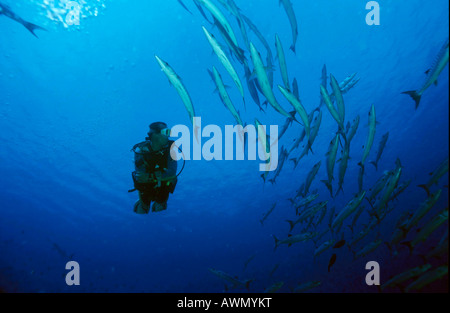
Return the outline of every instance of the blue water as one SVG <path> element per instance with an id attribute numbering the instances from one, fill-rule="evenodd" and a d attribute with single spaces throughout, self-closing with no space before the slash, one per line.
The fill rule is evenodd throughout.
<path id="1" fill-rule="evenodd" d="M 322 159 L 322 165 L 310 188 L 319 192 L 318 202 L 328 200 L 327 214 L 317 230 L 327 230 L 331 207 L 341 210 L 358 191 L 358 166 L 369 131 L 368 114 L 371 105 L 375 104 L 377 121 L 375 139 L 367 161 L 374 160 L 383 134 L 389 131 L 389 139 L 376 169 L 366 163 L 363 190 L 369 190 L 385 170 L 394 170 L 397 157 L 403 166 L 400 183 L 412 179 L 410 186 L 391 205 L 394 209 L 352 250 L 357 251 L 376 239 L 389 241 L 399 218 L 404 212 L 416 210 L 427 197 L 426 191 L 416 186 L 428 182 L 430 173 L 449 155 L 448 66 L 441 72 L 438 85 L 427 88 L 416 111 L 411 98 L 400 92 L 420 88 L 435 58 L 448 36 L 448 2 L 443 0 L 427 1 L 402 1 L 380 0 L 380 26 L 367 26 L 365 1 L 292 1 L 299 27 L 296 54 L 289 50 L 292 40 L 290 24 L 285 11 L 275 0 L 235 0 L 243 13 L 253 21 L 269 43 L 275 56 L 275 33 L 279 35 L 284 47 L 290 80 L 297 79 L 301 101 L 309 113 L 317 107 L 320 99 L 319 88 L 322 65 L 340 82 L 356 71 L 360 81 L 344 96 L 347 122 L 360 115 L 360 125 L 351 145 L 350 156 L 342 193 L 333 199 L 321 180 L 327 179 L 325 154 L 338 126 L 326 107 L 322 106 L 323 120 L 311 152 L 295 167 L 287 160 L 274 185 L 261 179 L 257 161 L 187 161 L 175 191 L 170 197 L 167 211 L 146 215 L 132 213 L 137 193 L 127 193 L 132 187 L 131 173 L 134 169 L 132 147 L 145 138 L 150 122 L 163 121 L 170 125 L 184 124 L 192 128 L 186 109 L 154 58 L 155 54 L 169 63 L 183 80 L 203 125 L 235 125 L 234 119 L 221 102 L 207 70 L 214 66 L 220 71 L 232 100 L 246 123 L 253 124 L 256 117 L 265 125 L 283 125 L 286 119 L 269 105 L 263 114 L 251 98 L 245 83 L 242 66 L 234 58 L 233 62 L 244 84 L 246 108 L 236 87 L 214 54 L 202 30 L 203 24 L 222 41 L 219 31 L 208 24 L 191 1 L 184 0 L 192 15 L 176 1 L 79 0 L 83 8 L 79 25 L 67 25 L 64 1 L 1 0 L 22 18 L 48 29 L 36 31 L 37 39 L 20 24 L 0 15 L 0 142 L 0 290 L 9 292 L 224 292 L 224 282 L 207 269 L 214 268 L 243 280 L 251 279 L 250 292 L 261 292 L 278 281 L 285 282 L 279 292 L 289 292 L 299 284 L 319 280 L 322 284 L 309 292 L 377 292 L 376 287 L 365 284 L 367 261 L 378 261 L 383 282 L 407 269 L 423 264 L 422 255 L 428 253 L 441 239 L 449 225 L 445 223 L 411 252 L 402 244 L 394 257 L 384 243 L 373 252 L 354 261 L 350 248 L 329 249 L 314 259 L 315 242 L 309 241 L 275 247 L 272 235 L 284 240 L 289 234 L 287 219 L 296 219 L 295 210 L 287 199 L 294 196 L 314 164 Z M 420 222 L 419 229 L 448 205 L 448 171 L 430 191 L 443 190 L 438 202 Z M 66 262 L 77 261 L 80 267 L 80 286 L 66 285 Z M 282 107 L 289 111 L 293 109 L 275 86 L 282 83 L 278 60 L 274 59 L 274 92 Z M 303 128 L 294 122 L 279 143 L 289 149 Z M 355 227 L 355 235 L 369 223 L 369 203 L 364 199 L 365 208 Z M 447 291 L 448 276 L 425 287 L 422 291 Z M 345 221 L 342 231 L 347 242 L 354 236 L 346 225 L 352 223 L 353 215 Z M 447 255 L 427 260 L 435 267 L 448 263 Z M 242 37 L 235 19 L 226 13 L 242 47 Z M 249 39 L 255 42 L 265 61 L 265 49 L 248 28 Z M 276 208 L 261 226 L 260 220 L 276 201 Z M 334 172 L 333 190 L 337 190 L 338 162 Z M 337 255 L 336 263 L 327 271 L 332 253 Z M 304 141 L 289 157 L 299 157 Z M 303 227 L 298 224 L 290 234 L 299 234 Z M 328 232 L 317 244 L 332 238 Z M 414 239 L 415 227 L 405 240 Z M 243 288 L 230 291 L 246 292 Z"/>

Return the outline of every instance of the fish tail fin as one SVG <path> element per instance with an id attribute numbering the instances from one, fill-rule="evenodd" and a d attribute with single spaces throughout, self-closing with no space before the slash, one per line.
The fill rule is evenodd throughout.
<path id="1" fill-rule="evenodd" d="M 381 220 L 380 213 L 379 215 L 379 211 L 378 209 L 374 209 L 376 210 L 372 213 L 372 217 L 373 216 L 376 218 L 377 222 L 377 224 L 380 224 Z"/>
<path id="2" fill-rule="evenodd" d="M 404 241 L 406 242 L 402 242 L 400 243 L 408 247 L 410 254 L 412 253 L 413 247 L 411 243 L 411 241 Z"/>
<path id="3" fill-rule="evenodd" d="M 324 183 L 330 192 L 332 198 L 334 198 L 332 191 L 332 186 L 330 181 L 326 180 L 321 180 L 322 183 Z"/>
<path id="4" fill-rule="evenodd" d="M 289 119 L 293 120 L 291 119 L 295 118 L 296 110 L 292 110 L 294 111 L 288 112 L 288 113 L 293 117 Z"/>
<path id="5" fill-rule="evenodd" d="M 386 241 L 387 242 L 384 242 L 388 249 L 391 253 L 392 255 L 393 249 L 392 251 L 392 247 L 390 243 Z"/>
<path id="6" fill-rule="evenodd" d="M 312 151 L 311 152 L 313 155 L 314 153 L 312 149 L 312 144 L 309 138 L 308 137 L 308 142 L 307 143 L 308 147 L 308 151 Z"/>
<path id="7" fill-rule="evenodd" d="M 295 223 L 291 220 L 286 220 L 286 223 L 287 221 L 290 225 L 290 229 L 289 232 L 291 232 L 295 225 Z"/>
<path id="8" fill-rule="evenodd" d="M 370 162 L 370 163 L 375 166 L 376 172 L 377 170 L 377 162 L 373 161 Z"/>
<path id="9" fill-rule="evenodd" d="M 265 184 L 265 176 L 266 175 L 262 174 L 260 175 L 264 182 Z"/>
<path id="10" fill-rule="evenodd" d="M 414 90 L 412 91 L 408 91 L 402 92 L 402 94 L 406 94 L 410 96 L 415 102 L 415 109 L 417 109 L 419 105 L 421 99 L 421 95 L 416 91 Z"/>
<path id="11" fill-rule="evenodd" d="M 290 160 L 294 162 L 294 169 L 295 169 L 299 161 L 299 159 L 295 158 L 291 158 Z"/>
<path id="12" fill-rule="evenodd" d="M 37 39 L 38 37 L 35 33 L 34 31 L 38 29 L 46 31 L 46 29 L 44 28 L 29 22 L 24 22 L 23 24 Z"/>
<path id="13" fill-rule="evenodd" d="M 340 125 L 337 133 L 339 133 L 344 140 L 344 144 L 346 147 L 349 143 L 347 139 L 347 137 L 344 126 L 343 127 L 343 123 L 342 126 Z M 341 146 L 342 148 L 342 143 L 340 141 L 340 137 L 339 140 Z"/>
<path id="14" fill-rule="evenodd" d="M 295 46 L 293 43 L 290 47 L 290 51 L 291 49 L 294 53 L 295 54 L 296 54 L 295 47 Z"/>
<path id="15" fill-rule="evenodd" d="M 252 281 L 253 280 L 248 280 L 246 281 L 245 282 L 245 287 L 247 290 L 248 292 L 249 290 L 250 284 Z"/>
<path id="16" fill-rule="evenodd" d="M 339 193 L 340 191 L 345 192 L 343 191 L 343 187 L 344 186 L 340 185 L 338 190 L 335 195 L 335 198 Z"/>
<path id="17" fill-rule="evenodd" d="M 374 216 L 378 219 L 377 210 L 374 206 L 371 201 L 368 197 L 365 197 L 365 198 L 368 202 L 371 208 L 370 212 L 369 210 L 369 215 Z"/>
<path id="18" fill-rule="evenodd" d="M 427 185 L 423 184 L 421 185 L 419 185 L 417 186 L 422 188 L 426 191 L 428 198 L 430 195 L 430 191 Z"/>
<path id="19" fill-rule="evenodd" d="M 292 116 L 292 120 L 298 123 L 298 124 L 303 126 L 303 124 L 294 116 L 296 115 Z M 289 116 L 286 117 L 291 118 Z"/>
<path id="20" fill-rule="evenodd" d="M 279 242 L 280 240 L 275 237 L 277 236 L 273 235 L 271 236 L 273 237 L 275 241 L 275 245 L 274 250 L 275 251 L 279 244 Z"/>
<path id="21" fill-rule="evenodd" d="M 288 198 L 287 200 L 291 202 L 291 205 L 295 205 L 295 200 L 292 198 Z"/>
<path id="22" fill-rule="evenodd" d="M 347 225 L 351 231 L 352 235 L 353 233 L 353 225 Z"/>

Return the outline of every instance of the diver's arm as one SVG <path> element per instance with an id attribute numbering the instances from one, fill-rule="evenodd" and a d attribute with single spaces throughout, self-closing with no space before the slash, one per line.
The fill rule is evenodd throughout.
<path id="1" fill-rule="evenodd" d="M 174 160 L 170 157 L 169 157 L 167 170 L 163 172 L 161 178 L 162 181 L 166 181 L 176 179 L 177 165 L 177 161 Z"/>
<path id="2" fill-rule="evenodd" d="M 153 187 L 157 188 L 161 187 L 161 183 L 164 182 L 168 182 L 168 184 L 176 182 L 177 176 L 176 177 L 177 165 L 177 161 L 173 160 L 170 158 L 168 162 L 168 168 L 163 171 L 163 172 L 159 171 L 155 172 L 154 175 L 154 180 L 157 184 Z"/>

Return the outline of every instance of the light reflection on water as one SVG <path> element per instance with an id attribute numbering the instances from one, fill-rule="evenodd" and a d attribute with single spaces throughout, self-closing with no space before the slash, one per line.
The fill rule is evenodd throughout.
<path id="1" fill-rule="evenodd" d="M 36 5 L 42 8 L 43 10 L 41 14 L 54 23 L 65 28 L 73 27 L 77 29 L 82 25 L 81 21 L 93 17 L 100 15 L 106 9 L 106 0 L 78 0 L 74 1 L 70 0 L 41 0 L 39 1 L 34 1 Z"/>

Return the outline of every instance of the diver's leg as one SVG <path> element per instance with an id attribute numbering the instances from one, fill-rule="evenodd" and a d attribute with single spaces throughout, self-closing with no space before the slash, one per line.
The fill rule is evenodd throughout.
<path id="1" fill-rule="evenodd" d="M 158 190 L 154 196 L 153 201 L 154 199 L 154 202 L 152 206 L 152 212 L 157 212 L 162 211 L 167 209 L 167 201 L 169 197 L 169 192 L 170 192 L 167 186 L 163 186 L 159 188 L 158 189 Z"/>
<path id="2" fill-rule="evenodd" d="M 148 214 L 150 209 L 151 199 L 151 195 L 148 193 L 141 191 L 139 191 L 139 200 L 135 203 L 134 208 L 134 212 L 138 214 Z"/>

